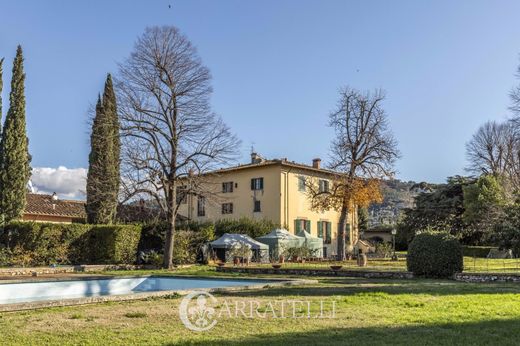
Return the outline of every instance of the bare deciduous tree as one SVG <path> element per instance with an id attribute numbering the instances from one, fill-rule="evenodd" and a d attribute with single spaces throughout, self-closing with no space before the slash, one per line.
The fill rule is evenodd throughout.
<path id="1" fill-rule="evenodd" d="M 333 208 L 340 211 L 340 224 L 338 232 L 338 256 L 342 261 L 346 256 L 345 246 L 346 224 L 349 211 L 354 215 L 358 205 L 368 205 L 371 201 L 380 200 L 379 180 L 393 176 L 393 165 L 400 154 L 397 148 L 397 143 L 388 126 L 387 114 L 382 106 L 385 96 L 384 92 L 377 90 L 372 93 L 368 92 L 362 93 L 354 89 L 344 88 L 340 93 L 340 99 L 336 110 L 329 115 L 329 125 L 334 129 L 336 134 L 331 147 L 331 161 L 330 168 L 340 173 L 334 179 L 331 189 L 320 189 L 317 185 L 313 188 L 311 183 L 310 193 L 313 206 L 319 209 Z M 350 245 L 355 245 L 351 235 L 349 239 Z"/>
<path id="2" fill-rule="evenodd" d="M 520 85 L 517 85 L 512 89 L 510 93 L 511 103 L 510 109 L 512 112 L 516 120 L 516 122 L 520 122 Z M 516 75 L 520 80 L 520 65 L 517 69 L 517 73 Z"/>
<path id="3" fill-rule="evenodd" d="M 466 152 L 469 163 L 468 171 L 478 174 L 492 174 L 496 176 L 506 174 L 512 170 L 515 164 L 515 152 L 517 148 L 517 141 L 513 125 L 509 122 L 501 123 L 490 121 L 481 126 L 466 145 Z"/>
<path id="4" fill-rule="evenodd" d="M 204 195 L 203 184 L 199 182 L 204 176 L 233 157 L 238 141 L 221 119 L 211 111 L 209 100 L 212 92 L 210 72 L 202 63 L 194 47 L 187 38 L 174 27 L 153 27 L 146 29 L 145 33 L 138 39 L 130 56 L 120 67 L 120 71 L 116 86 L 120 103 L 120 111 L 122 131 L 122 185 L 127 199 L 143 195 L 151 196 L 166 213 L 168 222 L 164 254 L 164 267 L 171 269 L 174 243 L 175 222 L 180 204 L 178 200 L 187 194 Z M 177 196 L 178 191 L 182 191 L 183 196 Z"/>

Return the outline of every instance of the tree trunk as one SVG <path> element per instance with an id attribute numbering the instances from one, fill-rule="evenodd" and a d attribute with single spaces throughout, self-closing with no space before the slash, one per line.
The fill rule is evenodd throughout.
<path id="1" fill-rule="evenodd" d="M 175 212 L 174 214 L 175 206 L 175 187 L 168 195 L 168 211 L 167 215 L 168 219 L 168 227 L 166 233 L 163 267 L 166 269 L 173 269 L 173 256 L 175 224 Z"/>
<path id="2" fill-rule="evenodd" d="M 337 241 L 337 245 L 338 261 L 342 261 L 346 260 L 346 254 L 345 247 L 346 239 L 345 241 L 346 229 L 347 218 L 348 212 L 348 208 L 346 204 L 344 203 L 341 210 L 340 216 L 338 234 Z"/>

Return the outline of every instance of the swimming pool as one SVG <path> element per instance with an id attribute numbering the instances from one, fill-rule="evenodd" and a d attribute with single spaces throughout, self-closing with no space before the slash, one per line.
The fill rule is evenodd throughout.
<path id="1" fill-rule="evenodd" d="M 194 290 L 195 289 L 211 289 L 231 287 L 237 287 L 256 286 L 272 282 L 272 280 L 250 280 L 228 279 L 185 278 L 161 276 L 145 276 L 143 277 L 105 278 L 95 279 L 81 279 L 58 281 L 38 281 L 7 283 L 0 283 L 0 305 L 51 301 L 93 297 L 126 295 L 150 292 Z"/>

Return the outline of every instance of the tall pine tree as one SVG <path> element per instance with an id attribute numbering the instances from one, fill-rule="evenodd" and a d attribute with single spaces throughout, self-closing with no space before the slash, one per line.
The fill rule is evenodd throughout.
<path id="1" fill-rule="evenodd" d="M 112 79 L 110 74 L 108 74 L 105 85 L 103 97 L 98 97 L 92 128 L 91 139 L 91 151 L 89 157 L 89 169 L 87 177 L 87 200 L 86 209 L 88 222 L 96 224 L 110 224 L 114 222 L 116 215 L 120 178 L 120 150 L 119 121 L 117 113 L 116 99 L 113 87 Z"/>
<path id="2" fill-rule="evenodd" d="M 26 129 L 25 100 L 25 93 L 24 89 L 25 75 L 23 69 L 23 55 L 21 46 L 18 46 L 16 56 L 14 60 L 12 72 L 11 88 L 9 98 L 9 106 L 0 143 L 0 208 L 5 222 L 20 218 L 25 208 L 27 187 L 31 175 L 30 159 Z"/>

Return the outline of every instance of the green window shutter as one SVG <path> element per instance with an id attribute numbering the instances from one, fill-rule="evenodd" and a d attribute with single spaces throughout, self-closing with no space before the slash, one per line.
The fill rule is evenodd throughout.
<path id="1" fill-rule="evenodd" d="M 311 224 L 310 220 L 305 220 L 305 230 L 310 233 L 311 233 Z"/>
<path id="2" fill-rule="evenodd" d="M 331 242 L 331 223 L 329 222 L 324 223 L 326 224 L 326 243 L 330 244 Z"/>
<path id="3" fill-rule="evenodd" d="M 320 221 L 317 222 L 318 232 L 318 236 L 319 238 L 323 238 L 323 223 Z"/>
<path id="4" fill-rule="evenodd" d="M 295 234 L 301 230 L 300 228 L 301 224 L 301 223 L 299 219 L 295 219 Z"/>

